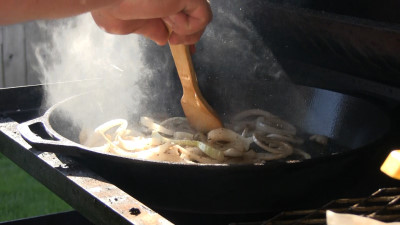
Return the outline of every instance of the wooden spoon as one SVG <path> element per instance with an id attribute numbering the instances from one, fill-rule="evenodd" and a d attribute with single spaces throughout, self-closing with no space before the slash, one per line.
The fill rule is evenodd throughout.
<path id="1" fill-rule="evenodd" d="M 198 86 L 198 83 L 195 71 L 194 70 L 192 61 L 189 49 L 189 46 L 180 44 L 181 45 L 170 45 L 171 52 L 174 59 L 177 70 L 183 89 L 183 95 L 181 99 L 181 103 L 184 113 L 188 120 L 190 125 L 195 129 L 202 132 L 207 132 L 214 129 L 223 127 L 222 123 L 216 113 L 203 97 Z"/>

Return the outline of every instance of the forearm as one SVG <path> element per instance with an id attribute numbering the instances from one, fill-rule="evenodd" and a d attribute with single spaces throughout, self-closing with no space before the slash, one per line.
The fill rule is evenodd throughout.
<path id="1" fill-rule="evenodd" d="M 0 25 L 4 25 L 17 23 L 22 22 L 39 19 L 54 19 L 73 16 L 90 11 L 113 4 L 120 2 L 120 0 L 0 0 Z"/>

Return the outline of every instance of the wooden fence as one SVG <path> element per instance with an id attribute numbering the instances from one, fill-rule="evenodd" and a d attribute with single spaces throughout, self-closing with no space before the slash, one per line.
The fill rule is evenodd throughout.
<path id="1" fill-rule="evenodd" d="M 38 24 L 34 22 L 28 22 L 30 23 L 19 24 L 8 26 L 0 26 L 0 88 L 9 87 L 37 84 L 40 83 L 39 78 L 39 73 L 37 70 L 37 62 L 34 55 L 34 50 L 33 48 L 35 44 L 42 40 L 43 36 L 39 30 Z"/>

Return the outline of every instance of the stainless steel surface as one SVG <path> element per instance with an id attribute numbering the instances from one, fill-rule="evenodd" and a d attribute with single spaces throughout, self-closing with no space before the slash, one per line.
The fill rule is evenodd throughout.
<path id="1" fill-rule="evenodd" d="M 329 210 L 339 213 L 345 213 L 363 216 L 385 222 L 395 222 L 400 220 L 400 187 L 394 187 L 392 188 L 384 188 L 380 189 L 368 196 L 360 198 L 346 198 L 334 200 L 325 205 L 320 208 L 307 210 L 300 210 L 283 212 L 267 221 L 256 223 L 239 223 L 236 225 L 249 225 L 253 224 L 272 225 L 304 225 L 308 224 L 319 225 L 326 225 L 326 211 Z"/>
<path id="2" fill-rule="evenodd" d="M 0 119 L 0 152 L 2 153 L 64 200 L 89 220 L 96 224 L 118 225 L 129 224 L 172 224 L 169 221 L 129 195 L 70 158 L 58 156 L 52 153 L 42 152 L 37 151 L 27 144 L 18 133 L 16 128 L 18 123 L 10 119 Z"/>

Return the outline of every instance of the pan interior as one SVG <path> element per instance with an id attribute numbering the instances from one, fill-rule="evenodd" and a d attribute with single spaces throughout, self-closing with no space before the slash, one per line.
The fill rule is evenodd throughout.
<path id="1" fill-rule="evenodd" d="M 233 115 L 244 110 L 256 108 L 266 110 L 295 125 L 298 130 L 298 135 L 307 141 L 300 147 L 314 158 L 336 154 L 362 147 L 382 137 L 387 131 L 389 127 L 388 119 L 384 113 L 374 105 L 361 99 L 325 90 L 301 86 L 275 84 L 271 85 L 262 85 L 251 83 L 252 89 L 246 92 L 237 92 L 238 87 L 233 84 L 229 87 L 219 89 L 206 94 L 214 96 L 210 102 L 226 123 Z M 79 143 L 79 134 L 82 129 L 87 127 L 94 128 L 103 123 L 112 119 L 121 118 L 126 119 L 132 124 L 139 122 L 139 117 L 143 115 L 158 118 L 177 116 L 182 116 L 182 111 L 174 106 L 179 106 L 179 99 L 171 98 L 167 101 L 163 98 L 150 100 L 143 103 L 143 108 L 150 108 L 150 112 L 147 110 L 137 109 L 133 112 L 126 112 L 122 110 L 104 110 L 108 109 L 119 109 L 117 102 L 106 102 L 95 98 L 96 92 L 76 97 L 66 101 L 58 106 L 50 113 L 49 120 L 51 127 L 62 136 L 74 142 Z M 329 144 L 324 146 L 308 140 L 312 134 L 324 135 L 330 139 Z M 296 156 L 285 160 L 297 160 Z M 74 118 L 70 115 L 80 115 Z M 252 149 L 258 149 L 252 145 Z"/>

